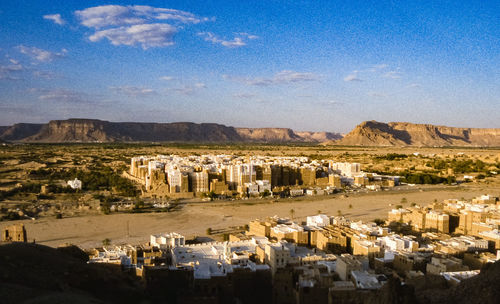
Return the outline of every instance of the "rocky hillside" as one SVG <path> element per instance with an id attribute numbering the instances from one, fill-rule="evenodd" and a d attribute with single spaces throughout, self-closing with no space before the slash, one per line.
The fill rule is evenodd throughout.
<path id="1" fill-rule="evenodd" d="M 135 277 L 122 272 L 118 266 L 101 264 L 87 264 L 85 254 L 75 246 L 65 247 L 56 249 L 31 243 L 0 243 L 0 295 L 1 303 L 142 303 L 166 303 L 166 298 L 169 294 L 161 281 L 146 281 L 153 286 L 148 288 Z M 481 303 L 492 304 L 497 303 L 500 296 L 500 261 L 484 266 L 479 275 L 463 281 L 459 285 L 451 286 L 440 276 L 428 276 L 416 278 L 402 285 L 399 279 L 391 278 L 380 290 L 351 293 L 348 298 L 339 293 L 333 293 L 334 303 L 347 304 L 423 303 L 438 304 Z M 162 295 L 160 300 L 152 297 L 151 290 Z M 235 299 L 230 302 L 239 302 L 246 299 Z M 156 284 L 160 284 L 163 288 L 155 288 Z"/>
<path id="2" fill-rule="evenodd" d="M 77 248 L 56 249 L 39 245 L 27 243 L 0 243 L 0 303 L 9 303 L 140 303 L 144 296 L 144 291 L 140 283 L 136 278 L 129 276 L 122 272 L 119 266 L 99 264 L 87 264 L 85 259 L 86 255 Z"/>
<path id="3" fill-rule="evenodd" d="M 8 127 L 0 128 L 0 140 L 24 142 L 52 142 L 56 143 L 65 142 L 263 142 L 267 143 L 278 142 L 321 142 L 331 139 L 341 138 L 339 134 L 323 132 L 295 132 L 291 129 L 279 128 L 236 128 L 218 124 L 208 123 L 197 124 L 188 122 L 166 123 L 111 122 L 107 121 L 87 119 L 53 120 L 46 124 L 18 124 Z"/>
<path id="4" fill-rule="evenodd" d="M 367 121 L 360 124 L 343 138 L 339 140 L 328 142 L 328 144 L 349 145 L 378 146 L 478 146 L 500 146 L 500 129 L 459 128 L 454 127 L 438 126 L 427 124 L 417 124 L 402 122 L 395 122 L 385 123 L 373 121 Z"/>
<path id="5" fill-rule="evenodd" d="M 305 139 L 309 139 L 309 141 L 314 142 L 314 141 L 323 142 L 331 140 L 337 140 L 343 138 L 343 137 L 340 133 L 324 132 L 311 132 L 304 131 L 300 132 L 296 132 L 296 134 Z"/>
<path id="6" fill-rule="evenodd" d="M 0 139 L 6 141 L 17 141 L 31 136 L 39 132 L 44 124 L 17 123 L 11 126 L 5 126 L 0 128 Z"/>
<path id="7" fill-rule="evenodd" d="M 251 141 L 281 142 L 286 142 L 301 141 L 301 139 L 293 130 L 285 128 L 236 128 L 237 131 L 241 138 L 244 138 Z"/>

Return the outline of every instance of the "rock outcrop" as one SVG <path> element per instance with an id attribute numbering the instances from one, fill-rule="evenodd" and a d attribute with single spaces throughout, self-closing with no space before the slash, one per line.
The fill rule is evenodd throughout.
<path id="1" fill-rule="evenodd" d="M 264 143 L 309 142 L 322 142 L 326 140 L 339 138 L 340 134 L 324 132 L 295 132 L 291 129 L 281 128 L 238 128 L 212 123 L 204 123 L 198 124 L 189 122 L 163 123 L 115 122 L 89 119 L 70 119 L 66 120 L 55 120 L 45 124 L 17 124 L 10 127 L 5 127 L 4 131 L 0 133 L 0 140 L 24 142 L 46 142 L 53 143 L 76 142 L 260 142 Z"/>
<path id="2" fill-rule="evenodd" d="M 460 128 L 455 127 L 439 126 L 427 124 L 416 124 L 404 122 L 395 122 L 385 123 L 373 121 L 366 121 L 357 126 L 343 138 L 339 140 L 328 142 L 328 144 L 365 146 L 485 146 L 500 146 L 500 129 Z"/>
<path id="3" fill-rule="evenodd" d="M 3 131 L 0 129 L 0 139 L 6 141 L 17 141 L 32 136 L 40 131 L 43 126 L 43 124 L 19 123 L 10 126 L 2 127 Z"/>

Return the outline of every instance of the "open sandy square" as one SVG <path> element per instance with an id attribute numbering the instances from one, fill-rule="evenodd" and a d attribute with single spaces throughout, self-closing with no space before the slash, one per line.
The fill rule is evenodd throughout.
<path id="1" fill-rule="evenodd" d="M 28 232 L 28 237 L 30 241 L 34 240 L 38 243 L 50 246 L 57 246 L 64 243 L 76 244 L 84 248 L 98 247 L 106 237 L 115 244 L 126 243 L 140 243 L 147 242 L 150 234 L 174 231 L 189 237 L 204 235 L 207 228 L 222 229 L 233 226 L 239 226 L 247 224 L 250 220 L 276 215 L 283 217 L 290 217 L 290 210 L 294 209 L 294 219 L 301 221 L 307 216 L 320 212 L 331 215 L 337 215 L 339 210 L 342 214 L 351 219 L 368 221 L 377 218 L 386 219 L 388 210 L 400 203 L 402 198 L 406 198 L 408 207 L 411 203 L 424 204 L 431 203 L 434 199 L 441 200 L 449 198 L 470 198 L 487 193 L 498 195 L 500 188 L 471 186 L 463 187 L 440 187 L 425 187 L 408 191 L 373 192 L 364 194 L 354 194 L 347 196 L 338 194 L 324 199 L 305 197 L 297 199 L 282 199 L 276 202 L 272 200 L 258 201 L 243 201 L 229 202 L 219 201 L 188 204 L 178 211 L 167 213 L 123 213 L 107 215 L 92 215 L 62 219 L 46 218 L 19 221 L 24 223 Z M 15 222 L 1 222 L 0 227 L 6 226 Z"/>

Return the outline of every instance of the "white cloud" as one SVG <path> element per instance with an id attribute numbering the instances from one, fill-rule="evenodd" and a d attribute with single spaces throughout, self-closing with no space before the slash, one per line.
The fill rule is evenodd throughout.
<path id="1" fill-rule="evenodd" d="M 97 29 L 116 26 L 144 24 L 151 22 L 151 21 L 166 20 L 189 24 L 196 24 L 201 22 L 213 20 L 212 18 L 200 17 L 188 12 L 179 10 L 164 8 L 159 8 L 148 6 L 132 5 L 134 6 L 108 5 L 103 5 L 89 8 L 75 12 L 76 16 L 80 19 L 82 25 L 91 28 Z"/>
<path id="2" fill-rule="evenodd" d="M 171 76 L 161 76 L 159 79 L 161 80 L 170 81 L 175 79 L 175 77 Z"/>
<path id="3" fill-rule="evenodd" d="M 75 12 L 82 25 L 95 29 L 95 33 L 89 36 L 89 41 L 96 42 L 104 38 L 108 39 L 113 45 L 122 45 L 133 46 L 140 45 L 144 50 L 153 47 L 166 47 L 174 44 L 173 37 L 181 28 L 180 24 L 196 24 L 207 21 L 213 20 L 213 18 L 200 17 L 188 12 L 172 9 L 135 5 L 131 6 L 111 5 L 103 5 L 89 8 Z"/>
<path id="4" fill-rule="evenodd" d="M 50 62 L 57 58 L 59 58 L 63 57 L 67 54 L 67 50 L 62 48 L 61 52 L 56 53 L 38 48 L 34 47 L 30 47 L 22 45 L 20 45 L 16 47 L 19 51 L 21 53 L 39 62 Z"/>
<path id="5" fill-rule="evenodd" d="M 325 107 L 336 107 L 344 105 L 344 104 L 345 103 L 334 100 L 329 100 L 325 101 L 319 101 L 311 103 L 314 105 Z"/>
<path id="6" fill-rule="evenodd" d="M 241 36 L 247 37 L 247 38 L 251 40 L 258 39 L 259 37 L 260 36 L 250 34 L 245 32 L 241 32 L 239 33 L 235 33 L 236 35 Z"/>
<path id="7" fill-rule="evenodd" d="M 389 96 L 387 94 L 382 92 L 371 91 L 367 93 L 369 96 L 377 98 L 385 98 Z"/>
<path id="8" fill-rule="evenodd" d="M 85 103 L 89 102 L 89 98 L 87 94 L 79 92 L 69 89 L 62 88 L 50 89 L 39 89 L 35 88 L 30 90 L 32 92 L 38 94 L 38 99 L 44 101 L 58 102 L 71 103 Z"/>
<path id="9" fill-rule="evenodd" d="M 283 70 L 275 75 L 274 80 L 275 82 L 280 83 L 300 82 L 307 81 L 315 81 L 319 79 L 319 78 L 316 74 L 310 73 L 305 73 L 297 72 L 289 70 Z"/>
<path id="10" fill-rule="evenodd" d="M 363 80 L 358 77 L 358 71 L 353 71 L 351 74 L 347 75 L 344 79 L 344 81 L 348 82 L 357 81 L 361 81 Z"/>
<path id="11" fill-rule="evenodd" d="M 54 23 L 59 25 L 63 25 L 65 24 L 65 20 L 63 20 L 60 14 L 52 14 L 48 15 L 44 15 L 43 17 L 44 19 L 53 21 Z"/>
<path id="12" fill-rule="evenodd" d="M 131 86 L 120 86 L 116 87 L 110 87 L 110 89 L 116 93 L 121 95 L 125 95 L 131 97 L 144 97 L 146 96 L 157 95 L 156 91 L 150 88 L 139 87 Z"/>
<path id="13" fill-rule="evenodd" d="M 178 88 L 169 88 L 165 90 L 170 91 L 183 95 L 191 95 L 195 93 L 196 91 L 197 90 L 193 87 L 189 86 L 184 86 L 186 87 Z"/>
<path id="14" fill-rule="evenodd" d="M 309 73 L 297 72 L 289 70 L 284 70 L 277 73 L 271 78 L 245 78 L 235 77 L 227 75 L 223 75 L 224 80 L 225 79 L 243 83 L 248 85 L 259 86 L 269 86 L 274 85 L 296 83 L 300 82 L 315 81 L 319 81 L 319 76 L 313 73 Z"/>
<path id="15" fill-rule="evenodd" d="M 49 80 L 55 79 L 57 76 L 55 73 L 48 71 L 35 70 L 32 72 L 33 76 L 34 76 L 38 78 Z"/>
<path id="16" fill-rule="evenodd" d="M 0 65 L 0 80 L 20 80 L 21 78 L 17 76 L 15 76 L 24 70 L 24 68 L 19 62 L 15 61 L 9 60 L 12 64 L 6 65 Z"/>
<path id="17" fill-rule="evenodd" d="M 211 42 L 215 44 L 219 44 L 224 46 L 227 47 L 232 48 L 244 46 L 246 45 L 246 42 L 244 42 L 242 37 L 236 37 L 232 40 L 224 40 L 219 38 L 214 34 L 210 32 L 201 32 L 197 35 L 204 37 L 204 40 L 207 41 Z"/>
<path id="18" fill-rule="evenodd" d="M 255 94 L 245 93 L 236 93 L 238 94 L 233 94 L 233 97 L 243 99 L 250 99 L 256 97 L 256 95 Z"/>
<path id="19" fill-rule="evenodd" d="M 421 86 L 420 84 L 416 83 L 412 83 L 406 86 L 408 88 L 420 88 Z"/>
<path id="20" fill-rule="evenodd" d="M 384 69 L 388 67 L 388 65 L 386 64 L 376 64 L 378 65 L 374 65 L 373 68 L 376 69 Z"/>
<path id="21" fill-rule="evenodd" d="M 235 33 L 236 36 L 231 40 L 228 40 L 222 39 L 218 37 L 214 34 L 210 32 L 201 32 L 197 34 L 203 37 L 204 40 L 215 44 L 219 44 L 226 47 L 230 48 L 241 47 L 247 45 L 246 40 L 252 40 L 260 38 L 258 36 L 249 34 L 244 32 L 240 33 Z"/>
<path id="22" fill-rule="evenodd" d="M 400 79 L 402 77 L 402 73 L 398 71 L 390 71 L 386 73 L 382 76 L 385 78 L 396 79 Z"/>
<path id="23" fill-rule="evenodd" d="M 187 85 L 183 87 L 177 88 L 167 88 L 166 91 L 169 91 L 174 92 L 178 94 L 185 95 L 192 95 L 201 89 L 205 89 L 207 88 L 206 84 L 199 82 L 197 83 L 192 84 L 194 85 Z"/>
<path id="24" fill-rule="evenodd" d="M 374 73 L 376 72 L 385 69 L 390 66 L 387 64 L 375 64 L 377 65 L 373 65 L 369 68 L 363 71 L 368 72 Z"/>
<path id="25" fill-rule="evenodd" d="M 143 49 L 147 49 L 153 47 L 163 47 L 173 45 L 174 43 L 172 39 L 177 31 L 177 29 L 169 24 L 158 23 L 154 24 L 140 24 L 127 27 L 121 27 L 97 31 L 89 37 L 89 41 L 96 42 L 104 38 L 108 39 L 113 45 L 121 45 L 134 46 L 140 44 Z"/>

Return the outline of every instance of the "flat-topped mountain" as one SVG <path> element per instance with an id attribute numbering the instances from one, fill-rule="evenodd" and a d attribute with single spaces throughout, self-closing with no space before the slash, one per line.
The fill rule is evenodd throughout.
<path id="1" fill-rule="evenodd" d="M 39 132 L 43 125 L 43 124 L 19 123 L 9 126 L 4 126 L 0 127 L 0 139 L 7 141 L 18 141 L 33 135 Z"/>
<path id="2" fill-rule="evenodd" d="M 404 122 L 395 122 L 385 123 L 373 121 L 365 121 L 357 126 L 340 140 L 329 142 L 329 144 L 346 145 L 377 146 L 500 146 L 500 129 L 463 128 L 431 125 L 432 124 L 416 124 Z"/>
<path id="3" fill-rule="evenodd" d="M 163 123 L 123 122 L 113 122 L 91 119 L 70 119 L 66 120 L 53 120 L 46 124 L 17 123 L 11 126 L 0 126 L 0 141 L 17 142 L 62 143 L 79 142 L 206 142 L 223 143 L 227 142 L 280 143 L 307 142 L 340 145 L 371 146 L 478 146 L 485 147 L 500 146 L 500 129 L 462 128 L 402 122 L 394 122 L 386 123 L 374 121 L 366 121 L 358 125 L 344 137 L 338 133 L 324 132 L 298 132 L 288 128 L 239 128 L 213 123 L 197 123 L 185 122 Z"/>
<path id="4" fill-rule="evenodd" d="M 113 122 L 90 119 L 69 119 L 67 120 L 55 120 L 45 124 L 16 124 L 11 127 L 0 127 L 0 140 L 23 142 L 50 142 L 54 143 L 73 142 L 261 142 L 266 143 L 281 142 L 322 142 L 328 140 L 341 138 L 340 134 L 324 132 L 296 132 L 291 129 L 281 128 L 238 128 L 212 123 L 203 123 L 199 124 L 187 122 L 165 123 L 119 122 Z"/>

